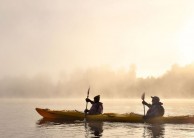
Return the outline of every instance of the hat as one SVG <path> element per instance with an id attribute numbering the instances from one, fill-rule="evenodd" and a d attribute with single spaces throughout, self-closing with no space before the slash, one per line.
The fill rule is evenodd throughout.
<path id="1" fill-rule="evenodd" d="M 94 99 L 99 98 L 100 98 L 100 95 L 98 95 L 94 97 Z"/>
<path id="2" fill-rule="evenodd" d="M 151 96 L 152 99 L 158 101 L 159 102 L 160 101 L 159 97 L 155 96 Z"/>
<path id="3" fill-rule="evenodd" d="M 98 95 L 94 97 L 94 102 L 99 102 L 100 100 L 100 95 Z"/>

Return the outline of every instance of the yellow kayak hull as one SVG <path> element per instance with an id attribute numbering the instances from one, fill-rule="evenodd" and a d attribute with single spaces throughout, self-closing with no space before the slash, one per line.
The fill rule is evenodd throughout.
<path id="1" fill-rule="evenodd" d="M 46 109 L 36 108 L 36 110 L 44 119 L 61 120 L 72 121 L 79 120 L 84 121 L 82 120 L 86 119 L 88 121 L 100 121 L 117 122 L 121 122 L 138 123 L 142 123 L 146 122 L 151 123 L 194 123 L 194 116 L 176 116 L 160 117 L 152 119 L 146 120 L 143 119 L 143 115 L 141 115 L 133 113 L 120 114 L 114 113 L 107 113 L 96 115 L 87 115 L 86 118 L 85 118 L 85 114 L 82 112 L 81 112 L 74 110 L 54 110 Z"/>
<path id="2" fill-rule="evenodd" d="M 81 112 L 74 110 L 54 110 L 46 109 L 36 108 L 36 110 L 43 118 L 52 119 L 57 119 L 70 120 L 68 121 L 75 120 L 84 120 L 85 118 L 85 114 L 82 112 Z M 142 118 L 142 115 L 134 114 L 135 113 L 126 114 L 108 113 L 103 113 L 105 114 L 93 115 L 86 115 L 86 120 L 89 121 L 104 121 L 121 122 L 144 122 Z"/>

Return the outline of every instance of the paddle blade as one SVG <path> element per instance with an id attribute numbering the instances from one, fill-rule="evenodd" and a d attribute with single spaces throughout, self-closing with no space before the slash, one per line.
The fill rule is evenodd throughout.
<path id="1" fill-rule="evenodd" d="M 141 98 L 144 102 L 145 96 L 145 92 L 144 92 L 141 97 Z"/>
<path id="2" fill-rule="evenodd" d="M 89 96 L 89 94 L 90 88 L 89 86 L 87 94 L 87 99 Z"/>

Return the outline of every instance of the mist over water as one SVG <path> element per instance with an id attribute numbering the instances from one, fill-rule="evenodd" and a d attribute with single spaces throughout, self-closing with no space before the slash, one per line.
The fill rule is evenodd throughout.
<path id="1" fill-rule="evenodd" d="M 68 75 L 61 75 L 58 79 L 54 81 L 49 75 L 37 75 L 33 77 L 24 76 L 16 77 L 5 77 L 0 79 L 0 97 L 11 98 L 11 97 L 26 98 L 55 98 L 59 97 L 70 98 L 82 98 L 86 96 L 87 90 L 90 85 L 91 91 L 89 95 L 94 96 L 98 94 L 105 98 L 139 98 L 144 91 L 148 96 L 155 95 L 165 98 L 194 98 L 194 84 L 193 86 L 194 78 L 194 64 L 190 64 L 185 66 L 173 65 L 170 70 L 158 77 L 153 77 L 151 76 L 146 78 L 138 77 L 136 75 L 136 69 L 135 65 L 131 66 L 128 71 L 123 70 L 115 71 L 108 67 L 96 68 L 91 68 L 87 70 L 75 70 L 72 74 Z"/>

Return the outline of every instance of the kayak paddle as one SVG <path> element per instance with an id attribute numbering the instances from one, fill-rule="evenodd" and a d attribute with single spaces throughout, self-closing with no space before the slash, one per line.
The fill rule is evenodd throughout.
<path id="1" fill-rule="evenodd" d="M 144 102 L 145 96 L 145 92 L 144 92 L 141 97 L 141 98 Z M 143 103 L 144 111 L 144 117 L 145 115 L 145 105 Z"/>
<path id="2" fill-rule="evenodd" d="M 89 94 L 90 88 L 89 86 L 87 93 L 87 98 L 89 98 Z M 84 120 L 86 120 L 86 118 L 87 112 L 85 112 L 85 116 Z M 87 110 L 88 102 L 86 102 L 86 110 Z"/>

